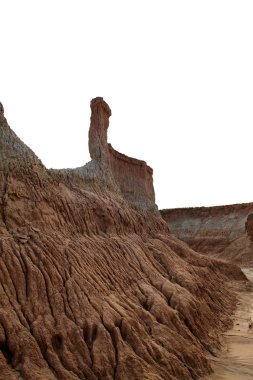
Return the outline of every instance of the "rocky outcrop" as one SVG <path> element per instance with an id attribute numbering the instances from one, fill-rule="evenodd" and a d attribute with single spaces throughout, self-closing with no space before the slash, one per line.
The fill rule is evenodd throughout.
<path id="1" fill-rule="evenodd" d="M 245 228 L 248 235 L 251 241 L 253 241 L 253 213 L 252 213 L 248 215 L 247 220 L 245 224 Z"/>
<path id="2" fill-rule="evenodd" d="M 115 150 L 107 141 L 107 132 L 109 125 L 109 119 L 111 115 L 111 111 L 108 105 L 100 96 L 91 101 L 91 119 L 89 133 L 89 151 L 92 160 L 84 166 L 76 169 L 68 169 L 57 171 L 57 173 L 69 178 L 71 183 L 75 183 L 87 189 L 97 190 L 107 188 L 119 193 L 127 202 L 131 207 L 139 211 L 146 212 L 157 212 L 157 207 L 155 203 L 155 196 L 153 184 L 153 171 L 144 161 L 129 157 Z"/>
<path id="3" fill-rule="evenodd" d="M 138 160 L 127 156 L 116 151 L 111 145 L 107 143 L 107 130 L 109 126 L 109 118 L 111 115 L 111 111 L 108 105 L 103 99 L 98 97 L 91 101 L 91 123 L 89 133 L 89 149 L 92 160 L 98 161 L 100 165 L 108 171 L 111 171 L 113 177 L 123 196 L 130 206 L 134 207 L 140 210 L 149 210 L 156 209 L 155 202 L 155 195 L 153 185 L 153 170 L 147 165 L 145 161 Z"/>
<path id="4" fill-rule="evenodd" d="M 131 206 L 139 210 L 156 210 L 154 189 L 153 186 L 153 170 L 143 161 L 128 157 L 114 150 L 110 144 L 108 144 L 109 150 L 109 156 L 110 168 L 124 198 L 128 203 Z"/>
<path id="5" fill-rule="evenodd" d="M 179 238 L 186 242 L 194 249 L 202 253 L 215 255 L 217 257 L 234 262 L 241 265 L 249 265 L 253 264 L 253 249 L 249 237 L 251 229 L 251 220 L 249 215 L 253 212 L 253 203 L 247 204 L 239 204 L 223 206 L 173 209 L 161 210 L 161 213 L 171 231 Z"/>
<path id="6" fill-rule="evenodd" d="M 235 305 L 235 297 L 227 283 L 228 279 L 245 280 L 238 267 L 200 255 L 169 233 L 166 224 L 156 212 L 144 213 L 130 207 L 122 191 L 106 184 L 117 180 L 103 172 L 112 166 L 107 155 L 111 148 L 102 143 L 97 150 L 91 147 L 92 163 L 86 168 L 67 171 L 47 170 L 30 149 L 23 144 L 9 127 L 2 112 L 0 126 L 1 159 L 0 164 L 0 380 L 13 379 L 37 380 L 54 379 L 69 380 L 82 379 L 93 380 L 97 379 L 134 380 L 145 379 L 156 380 L 195 379 L 211 370 L 206 357 L 206 351 L 213 353 L 219 346 L 219 332 L 229 325 L 232 311 Z M 101 186 L 97 169 L 105 179 L 105 186 Z M 95 142 L 105 135 L 101 132 L 91 138 Z M 102 118 L 99 112 L 93 120 Z M 93 167 L 95 174 L 91 177 Z"/>

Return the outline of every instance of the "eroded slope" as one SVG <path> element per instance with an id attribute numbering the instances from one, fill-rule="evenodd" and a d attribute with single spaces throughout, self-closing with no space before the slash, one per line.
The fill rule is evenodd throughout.
<path id="1" fill-rule="evenodd" d="M 0 379 L 31 379 L 35 380 L 56 379 L 66 380 L 83 379 L 195 379 L 211 370 L 205 356 L 206 350 L 212 352 L 219 347 L 218 332 L 229 324 L 229 317 L 236 301 L 225 282 L 230 278 L 245 279 L 237 267 L 199 255 L 169 233 L 166 224 L 155 211 L 143 210 L 143 201 L 141 205 L 142 212 L 132 209 L 119 191 L 108 183 L 108 177 L 90 180 L 87 175 L 87 187 L 85 180 L 86 169 L 79 169 L 79 174 L 69 171 L 49 171 L 9 128 L 2 112 L 0 118 L 1 165 L 0 170 Z M 103 174 L 103 169 L 97 163 L 94 168 Z"/>

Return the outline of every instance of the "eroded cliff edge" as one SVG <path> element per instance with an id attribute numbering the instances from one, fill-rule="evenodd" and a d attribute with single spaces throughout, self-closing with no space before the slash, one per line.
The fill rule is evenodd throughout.
<path id="1" fill-rule="evenodd" d="M 111 111 L 108 105 L 101 96 L 91 100 L 91 114 L 89 134 L 89 150 L 92 161 L 82 167 L 74 169 L 57 170 L 58 174 L 64 175 L 62 179 L 68 177 L 71 183 L 75 183 L 87 189 L 91 188 L 94 192 L 94 189 L 100 190 L 106 188 L 119 193 L 131 207 L 144 212 L 153 212 L 157 211 L 157 207 L 155 203 L 155 194 L 153 184 L 153 170 L 147 165 L 145 161 L 129 157 L 115 150 L 107 140 L 107 132 L 109 125 L 109 119 L 111 115 Z"/>
<path id="2" fill-rule="evenodd" d="M 151 172 L 144 162 L 131 161 L 130 166 L 116 162 L 122 155 L 113 151 L 107 143 L 106 132 L 110 111 L 100 97 L 92 103 L 91 125 L 98 125 L 90 134 L 91 162 L 81 168 L 58 171 L 46 169 L 39 159 L 11 130 L 0 108 L 0 380 L 17 379 L 33 380 L 58 379 L 64 380 L 85 379 L 134 379 L 195 379 L 211 370 L 206 358 L 206 351 L 213 352 L 219 347 L 219 332 L 230 324 L 230 316 L 235 304 L 235 298 L 231 290 L 226 284 L 229 279 L 245 280 L 239 268 L 200 255 L 169 233 L 166 224 L 156 211 L 154 202 Z M 124 184 L 124 178 L 119 179 L 121 170 L 126 170 L 131 186 Z M 137 163 L 140 168 L 127 173 L 128 168 Z M 135 176 L 138 180 L 135 186 Z"/>
<path id="3" fill-rule="evenodd" d="M 244 204 L 239 204 L 210 207 L 204 207 L 169 209 L 161 210 L 161 214 L 171 231 L 180 239 L 186 242 L 191 247 L 199 252 L 212 255 L 243 266 L 253 266 L 253 229 L 252 227 L 253 203 L 246 203 Z"/>

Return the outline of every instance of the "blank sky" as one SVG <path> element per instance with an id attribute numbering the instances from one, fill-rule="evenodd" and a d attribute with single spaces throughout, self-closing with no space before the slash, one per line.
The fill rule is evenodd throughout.
<path id="1" fill-rule="evenodd" d="M 6 116 L 12 128 L 27 145 L 31 147 L 47 167 L 59 168 L 80 166 L 89 161 L 88 136 L 90 112 L 89 104 L 92 97 L 103 96 L 112 109 L 109 133 L 109 140 L 115 149 L 130 156 L 145 160 L 154 170 L 154 183 L 158 208 L 228 204 L 253 201 L 252 163 L 253 159 L 252 128 L 253 123 L 253 1 L 220 1 L 140 0 L 129 1 L 113 0 L 42 0 L 0 0 L 0 59 L 0 100 L 4 104 Z"/>

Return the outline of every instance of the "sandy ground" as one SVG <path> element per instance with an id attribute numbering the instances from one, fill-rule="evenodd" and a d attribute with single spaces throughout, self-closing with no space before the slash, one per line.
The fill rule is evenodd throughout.
<path id="1" fill-rule="evenodd" d="M 253 380 L 253 289 L 250 291 L 243 291 L 239 293 L 237 308 L 234 317 L 234 324 L 232 329 L 224 333 L 222 338 L 223 344 L 223 348 L 217 357 L 210 357 L 214 372 L 213 374 L 203 378 L 203 380 Z M 253 268 L 246 268 L 242 270 L 253 284 Z"/>

